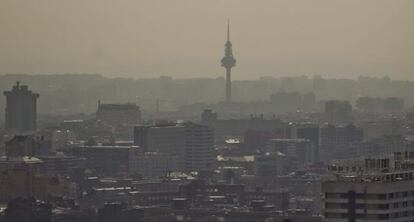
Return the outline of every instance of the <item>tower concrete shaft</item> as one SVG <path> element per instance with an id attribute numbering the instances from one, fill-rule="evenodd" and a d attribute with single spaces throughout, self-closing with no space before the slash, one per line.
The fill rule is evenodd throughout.
<path id="1" fill-rule="evenodd" d="M 232 92 L 231 85 L 231 68 L 226 68 L 226 102 L 229 103 L 232 101 L 231 96 Z"/>

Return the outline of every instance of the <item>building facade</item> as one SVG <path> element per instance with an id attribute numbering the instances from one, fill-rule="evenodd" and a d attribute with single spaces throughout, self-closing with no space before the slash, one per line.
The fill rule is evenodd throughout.
<path id="1" fill-rule="evenodd" d="M 391 157 L 375 158 L 352 160 L 336 163 L 329 166 L 329 171 L 331 175 L 325 178 L 322 183 L 324 222 L 388 221 L 414 221 L 414 163 L 413 161 L 414 153 L 402 152 L 395 154 Z"/>

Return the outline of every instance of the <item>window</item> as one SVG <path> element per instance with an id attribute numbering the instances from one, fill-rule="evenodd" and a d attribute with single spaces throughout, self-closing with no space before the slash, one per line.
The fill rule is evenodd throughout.
<path id="1" fill-rule="evenodd" d="M 378 218 L 383 220 L 388 219 L 389 219 L 389 215 L 387 214 L 380 214 L 378 217 Z"/>
<path id="2" fill-rule="evenodd" d="M 403 197 L 407 197 L 408 196 L 408 192 L 403 192 L 402 195 Z"/>
<path id="3" fill-rule="evenodd" d="M 387 199 L 387 195 L 385 194 L 379 194 L 378 197 L 380 200 L 384 200 Z"/>
<path id="4" fill-rule="evenodd" d="M 393 218 L 398 218 L 399 216 L 398 212 L 394 213 L 392 215 Z"/>
<path id="5" fill-rule="evenodd" d="M 365 204 L 356 204 L 356 209 L 364 209 L 365 208 Z"/>
<path id="6" fill-rule="evenodd" d="M 382 210 L 387 209 L 389 209 L 389 205 L 387 204 L 380 204 L 379 203 L 378 208 Z"/>
<path id="7" fill-rule="evenodd" d="M 405 200 L 402 204 L 403 207 L 408 207 L 408 202 L 406 201 Z"/>

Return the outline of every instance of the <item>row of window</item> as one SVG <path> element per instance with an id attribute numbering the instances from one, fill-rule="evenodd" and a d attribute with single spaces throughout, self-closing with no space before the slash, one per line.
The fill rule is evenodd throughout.
<path id="1" fill-rule="evenodd" d="M 325 193 L 325 198 L 328 199 L 347 199 L 352 198 L 357 199 L 382 200 L 386 200 L 387 198 L 387 194 L 371 194 L 361 193 L 349 192 L 347 193 Z"/>
<path id="2" fill-rule="evenodd" d="M 414 217 L 414 211 L 402 211 L 404 212 L 399 212 L 391 213 L 390 218 L 397 218 L 410 217 Z"/>
<path id="3" fill-rule="evenodd" d="M 397 209 L 395 208 L 399 208 L 414 207 L 414 199 L 413 201 L 409 201 L 397 202 L 390 204 L 355 204 L 355 209 L 359 209 L 376 210 L 386 210 L 392 208 Z M 347 203 L 336 203 L 326 202 L 325 204 L 325 208 L 328 209 L 347 209 L 351 206 Z"/>
<path id="4" fill-rule="evenodd" d="M 355 204 L 355 209 L 359 209 L 376 210 L 385 210 L 389 209 L 389 204 Z M 351 206 L 347 203 L 332 203 L 326 202 L 325 205 L 325 209 L 349 209 L 350 207 Z"/>
<path id="5" fill-rule="evenodd" d="M 358 219 L 377 220 L 385 220 L 390 218 L 389 214 L 357 214 L 353 215 L 346 213 L 325 213 L 324 216 L 327 219 Z"/>
<path id="6" fill-rule="evenodd" d="M 414 191 L 405 191 L 403 192 L 396 192 L 385 194 L 379 194 L 359 193 L 352 192 L 344 193 L 325 193 L 325 198 L 330 199 L 346 199 L 350 198 L 361 199 L 382 200 L 403 198 L 414 197 Z"/>
<path id="7" fill-rule="evenodd" d="M 414 197 L 414 191 L 405 191 L 403 192 L 399 192 L 389 193 L 388 195 L 388 199 L 400 198 L 413 197 Z"/>
<path id="8" fill-rule="evenodd" d="M 352 219 L 350 218 L 359 219 L 368 219 L 370 220 L 375 219 L 382 220 L 399 218 L 410 217 L 414 217 L 414 211 L 403 211 L 401 212 L 397 212 L 389 214 L 358 214 L 338 213 L 334 213 L 328 212 L 324 214 L 324 217 L 328 219 L 338 219 L 343 218 Z"/>

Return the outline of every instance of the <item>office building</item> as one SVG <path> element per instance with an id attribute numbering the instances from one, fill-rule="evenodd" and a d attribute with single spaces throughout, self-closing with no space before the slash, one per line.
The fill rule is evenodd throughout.
<path id="1" fill-rule="evenodd" d="M 187 123 L 185 126 L 185 167 L 186 171 L 202 171 L 209 170 L 213 169 L 214 161 L 214 141 L 213 130 L 206 126 L 191 123 Z"/>

